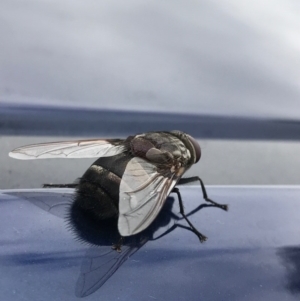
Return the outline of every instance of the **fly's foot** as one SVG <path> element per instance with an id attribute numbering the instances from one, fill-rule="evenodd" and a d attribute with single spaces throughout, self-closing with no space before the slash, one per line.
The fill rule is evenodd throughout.
<path id="1" fill-rule="evenodd" d="M 225 205 L 223 204 L 222 206 L 220 203 L 219 207 L 225 211 L 228 211 L 228 205 L 227 204 Z"/>
<path id="2" fill-rule="evenodd" d="M 112 247 L 112 249 L 118 251 L 116 252 L 121 253 L 122 250 L 121 249 L 123 241 L 123 237 L 120 237 L 120 238 L 117 244 L 113 244 Z"/>
<path id="3" fill-rule="evenodd" d="M 207 237 L 200 233 L 198 234 L 197 235 L 201 243 L 205 242 L 207 239 Z"/>
<path id="4" fill-rule="evenodd" d="M 111 248 L 119 253 L 121 253 L 122 252 L 121 247 L 121 245 L 119 244 L 114 244 L 114 246 L 113 244 Z"/>
<path id="5" fill-rule="evenodd" d="M 220 204 L 212 200 L 206 196 L 203 198 L 208 202 L 209 202 L 219 208 L 220 208 L 225 211 L 228 211 L 228 205 L 226 204 Z"/>

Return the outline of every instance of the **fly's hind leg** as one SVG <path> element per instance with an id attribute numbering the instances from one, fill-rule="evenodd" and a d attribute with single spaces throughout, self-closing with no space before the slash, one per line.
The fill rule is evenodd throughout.
<path id="1" fill-rule="evenodd" d="M 43 188 L 77 188 L 78 184 L 77 183 L 74 183 L 70 184 L 43 184 Z"/>
<path id="2" fill-rule="evenodd" d="M 199 239 L 201 243 L 207 240 L 207 237 L 198 231 L 194 226 L 189 220 L 186 215 L 184 211 L 184 208 L 181 196 L 179 189 L 175 187 L 176 188 L 173 188 L 172 192 L 176 193 L 178 197 L 180 210 L 181 215 L 182 215 L 189 225 L 193 233 L 195 233 Z"/>
<path id="3" fill-rule="evenodd" d="M 228 210 L 228 205 L 224 204 L 220 204 L 214 201 L 209 198 L 208 197 L 204 184 L 200 177 L 196 176 L 195 177 L 183 178 L 182 178 L 178 181 L 177 185 L 180 185 L 189 183 L 197 181 L 201 182 L 200 183 L 203 195 L 203 197 L 206 201 L 211 203 L 220 208 L 226 211 Z"/>

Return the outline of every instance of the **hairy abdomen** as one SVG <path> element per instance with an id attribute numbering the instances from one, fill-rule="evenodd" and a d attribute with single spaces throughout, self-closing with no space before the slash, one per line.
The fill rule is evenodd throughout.
<path id="1" fill-rule="evenodd" d="M 92 164 L 82 177 L 78 186 L 73 206 L 75 206 L 98 220 L 117 219 L 119 214 L 118 206 L 119 200 L 119 189 L 122 176 L 128 162 L 133 157 L 128 153 L 123 153 L 116 156 L 110 157 L 104 157 L 100 158 Z"/>
<path id="2" fill-rule="evenodd" d="M 118 208 L 119 198 L 119 189 L 122 176 L 128 162 L 133 157 L 129 154 L 123 153 L 116 156 L 104 158 L 100 158 L 92 164 L 82 177 L 77 188 L 74 200 L 68 213 L 68 218 L 71 228 L 76 234 L 79 239 L 92 244 L 98 245 L 116 243 L 120 237 L 118 230 L 118 220 L 119 212 Z"/>

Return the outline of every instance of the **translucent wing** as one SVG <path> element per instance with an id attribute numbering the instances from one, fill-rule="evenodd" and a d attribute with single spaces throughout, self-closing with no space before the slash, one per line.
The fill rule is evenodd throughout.
<path id="1" fill-rule="evenodd" d="M 125 147 L 122 143 L 123 140 L 117 139 L 106 140 L 102 139 L 96 140 L 90 140 L 68 141 L 57 142 L 38 144 L 25 146 L 23 147 L 17 148 L 9 153 L 9 156 L 17 159 L 26 160 L 34 159 L 55 158 L 84 158 L 103 157 L 107 157 L 116 155 L 125 151 Z"/>
<path id="2" fill-rule="evenodd" d="M 119 209 L 118 230 L 122 236 L 128 236 L 139 233 L 150 225 L 160 211 L 167 197 L 177 182 L 177 177 L 173 174 L 168 178 L 157 171 L 157 167 L 141 158 L 135 157 L 129 161 L 123 175 L 120 186 L 119 199 Z"/>
<path id="3" fill-rule="evenodd" d="M 122 252 L 117 252 L 110 247 L 112 246 L 105 246 L 94 248 L 92 248 L 87 251 L 86 256 L 82 263 L 81 272 L 78 280 L 76 286 L 76 297 L 85 297 L 93 293 L 101 287 L 117 270 L 124 262 L 148 241 L 146 237 L 140 241 L 133 244 L 127 245 L 122 245 Z"/>

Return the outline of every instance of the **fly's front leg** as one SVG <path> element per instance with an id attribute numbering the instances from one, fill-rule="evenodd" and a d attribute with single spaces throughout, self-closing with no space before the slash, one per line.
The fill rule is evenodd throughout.
<path id="1" fill-rule="evenodd" d="M 195 177 L 183 178 L 182 178 L 178 181 L 177 185 L 185 184 L 197 181 L 201 182 L 200 183 L 203 195 L 203 197 L 206 201 L 211 203 L 220 208 L 226 211 L 228 210 L 228 205 L 224 204 L 220 204 L 214 201 L 209 198 L 208 198 L 206 190 L 203 182 L 200 177 L 196 176 Z"/>
<path id="2" fill-rule="evenodd" d="M 184 209 L 183 203 L 182 200 L 181 195 L 178 188 L 175 187 L 172 191 L 173 192 L 177 194 L 179 202 L 180 211 L 181 215 L 182 215 L 189 225 L 192 231 L 193 232 L 197 235 L 201 243 L 207 240 L 207 237 L 198 231 L 194 226 L 189 220 L 185 214 Z"/>

